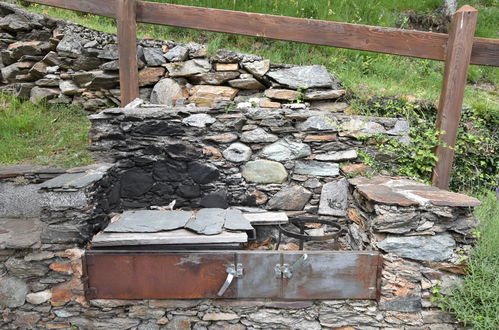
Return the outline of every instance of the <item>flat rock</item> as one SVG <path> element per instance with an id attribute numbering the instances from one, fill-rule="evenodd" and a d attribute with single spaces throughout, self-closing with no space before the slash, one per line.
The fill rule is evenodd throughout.
<path id="1" fill-rule="evenodd" d="M 167 62 L 165 57 L 163 56 L 163 52 L 161 48 L 144 47 L 143 50 L 144 57 L 146 62 L 148 66 L 159 66 L 166 63 Z"/>
<path id="2" fill-rule="evenodd" d="M 242 63 L 244 69 L 245 69 L 249 72 L 254 76 L 258 78 L 262 77 L 269 71 L 270 67 L 270 60 L 261 60 L 263 61 L 247 62 Z"/>
<path id="3" fill-rule="evenodd" d="M 481 205 L 481 201 L 476 198 L 452 192 L 441 190 L 437 191 L 410 191 L 419 196 L 429 200 L 431 204 L 438 206 L 461 207 L 475 207 Z"/>
<path id="4" fill-rule="evenodd" d="M 103 232 L 126 232 L 145 233 L 165 231 L 174 230 L 174 229 L 183 228 L 191 217 L 193 213 L 184 211 L 164 211 L 142 210 L 137 211 L 127 211 L 122 214 L 119 220 L 109 225 Z"/>
<path id="5" fill-rule="evenodd" d="M 73 57 L 75 58 L 81 55 L 82 55 L 82 51 L 83 47 L 81 43 L 81 40 L 73 34 L 66 34 L 63 38 L 58 44 L 56 48 L 56 50 L 59 54 L 60 55 L 64 56 Z"/>
<path id="6" fill-rule="evenodd" d="M 185 61 L 188 57 L 189 53 L 189 49 L 188 48 L 181 45 L 177 45 L 171 49 L 166 53 L 163 55 L 168 61 L 173 62 Z"/>
<path id="7" fill-rule="evenodd" d="M 193 83 L 198 84 L 217 85 L 221 85 L 231 80 L 236 79 L 240 76 L 240 72 L 207 72 L 209 73 L 204 73 L 193 76 L 190 79 Z"/>
<path id="8" fill-rule="evenodd" d="M 233 143 L 226 149 L 222 153 L 225 159 L 232 162 L 239 163 L 248 161 L 251 157 L 252 156 L 252 152 L 251 148 L 241 143 Z"/>
<path id="9" fill-rule="evenodd" d="M 456 245 L 454 240 L 450 234 L 445 233 L 440 235 L 430 236 L 413 236 L 409 237 L 399 236 L 389 236 L 384 240 L 377 244 L 379 248 L 388 253 L 392 253 L 399 256 L 406 258 L 423 261 L 443 261 L 450 258 Z"/>
<path id="10" fill-rule="evenodd" d="M 195 59 L 184 62 L 170 63 L 164 65 L 169 73 L 170 77 L 189 77 L 197 74 L 206 73 L 211 70 L 211 65 L 208 60 L 200 59 Z"/>
<path id="11" fill-rule="evenodd" d="M 187 97 L 187 92 L 185 88 L 173 79 L 168 78 L 164 78 L 155 85 L 151 94 L 151 103 L 156 104 L 162 104 L 170 106 L 173 106 L 179 98 Z"/>
<path id="12" fill-rule="evenodd" d="M 227 209 L 225 217 L 224 229 L 231 231 L 249 231 L 254 229 L 251 224 L 249 220 L 245 217 L 241 211 L 237 209 Z"/>
<path id="13" fill-rule="evenodd" d="M 38 103 L 39 101 L 52 99 L 56 97 L 61 93 L 58 89 L 35 86 L 31 89 L 30 94 L 30 101 L 33 103 Z"/>
<path id="14" fill-rule="evenodd" d="M 215 118 L 207 114 L 194 114 L 187 117 L 182 120 L 183 125 L 184 124 L 192 127 L 196 127 L 203 128 L 215 122 L 216 120 Z"/>
<path id="15" fill-rule="evenodd" d="M 220 102 L 227 101 L 232 101 L 238 93 L 238 90 L 230 87 L 218 86 L 203 85 L 199 85 L 191 88 L 189 92 L 191 96 L 189 98 L 189 102 L 197 105 L 198 106 L 205 106 L 212 107 L 216 105 Z"/>
<path id="16" fill-rule="evenodd" d="M 63 188 L 66 189 L 78 189 L 86 187 L 96 182 L 101 179 L 104 175 L 107 168 L 103 167 L 102 169 L 98 170 L 90 170 L 85 172 L 79 173 L 66 173 L 44 182 L 40 186 L 40 188 L 47 189 Z"/>
<path id="17" fill-rule="evenodd" d="M 195 161 L 188 164 L 188 173 L 196 183 L 202 184 L 206 184 L 214 181 L 218 179 L 220 174 L 218 168 L 212 165 L 202 162 Z"/>
<path id="18" fill-rule="evenodd" d="M 219 143 L 230 143 L 235 141 L 239 138 L 238 137 L 236 134 L 230 133 L 224 133 L 222 134 L 212 135 L 204 137 L 205 140 L 211 141 Z"/>
<path id="19" fill-rule="evenodd" d="M 303 210 L 306 204 L 310 199 L 312 195 L 310 191 L 300 186 L 296 185 L 295 186 L 287 187 L 281 190 L 272 197 L 267 204 L 267 208 L 271 210 Z"/>
<path id="20" fill-rule="evenodd" d="M 0 218 L 0 249 L 24 249 L 33 248 L 40 244 L 40 235 L 42 228 L 42 222 L 37 218 Z"/>
<path id="21" fill-rule="evenodd" d="M 247 89 L 249 90 L 256 89 L 258 90 L 265 89 L 265 86 L 260 83 L 259 81 L 252 77 L 250 78 L 243 78 L 231 80 L 228 82 L 230 86 L 235 88 L 242 89 Z"/>
<path id="22" fill-rule="evenodd" d="M 335 216 L 342 217 L 346 216 L 347 212 L 348 204 L 348 190 L 349 186 L 348 181 L 344 178 L 324 184 L 322 188 L 320 201 L 319 208 L 319 214 L 324 215 L 330 215 Z"/>
<path id="23" fill-rule="evenodd" d="M 252 225 L 270 225 L 285 224 L 289 223 L 289 219 L 285 212 L 268 212 L 261 210 L 262 211 L 251 213 L 253 212 L 245 212 L 244 217 L 249 220 Z"/>
<path id="24" fill-rule="evenodd" d="M 303 122 L 297 125 L 297 128 L 301 131 L 338 131 L 338 122 L 332 118 L 324 116 L 312 116 L 307 119 Z"/>
<path id="25" fill-rule="evenodd" d="M 334 102 L 328 101 L 330 102 L 324 101 L 314 101 L 316 102 L 311 102 L 310 109 L 316 110 L 315 109 L 323 111 L 332 112 L 342 112 L 347 109 L 349 105 L 347 103 L 341 102 Z"/>
<path id="26" fill-rule="evenodd" d="M 4 276 L 0 278 L 0 306 L 13 308 L 22 306 L 25 302 L 26 295 L 29 291 L 28 287 L 25 282 L 21 280 L 14 277 Z"/>
<path id="27" fill-rule="evenodd" d="M 206 235 L 215 235 L 219 234 L 223 232 L 223 228 L 225 221 L 225 217 L 226 211 L 222 209 L 210 208 L 206 208 L 200 210 L 196 213 L 195 218 L 191 219 L 186 225 L 185 228 L 193 231 L 199 234 Z"/>
<path id="28" fill-rule="evenodd" d="M 300 98 L 301 97 L 301 93 L 297 91 L 290 90 L 284 89 L 268 89 L 264 92 L 265 96 L 271 99 L 290 101 L 294 101 Z"/>
<path id="29" fill-rule="evenodd" d="M 150 85 L 155 84 L 163 77 L 164 77 L 166 71 L 164 67 L 149 67 L 143 69 L 139 71 L 138 76 L 139 74 L 139 86 L 141 87 Z"/>
<path id="30" fill-rule="evenodd" d="M 267 75 L 278 83 L 284 86 L 295 89 L 302 88 L 332 88 L 335 83 L 331 75 L 324 66 L 316 65 L 310 66 L 300 66 L 272 71 L 268 72 Z"/>
<path id="31" fill-rule="evenodd" d="M 342 123 L 339 134 L 341 136 L 360 137 L 373 135 L 380 134 L 385 134 L 386 132 L 385 128 L 379 123 L 370 121 L 366 119 L 365 120 L 361 119 L 353 118 L 350 120 Z"/>
<path id="32" fill-rule="evenodd" d="M 339 165 L 335 163 L 329 163 L 313 161 L 299 161 L 295 163 L 294 172 L 295 174 L 299 174 L 317 176 L 333 177 L 339 175 Z"/>
<path id="33" fill-rule="evenodd" d="M 395 192 L 390 188 L 383 185 L 363 185 L 357 187 L 359 193 L 366 198 L 371 201 L 379 203 L 388 205 L 409 206 L 416 206 L 420 204 L 417 201 L 410 199 L 399 193 Z"/>
<path id="34" fill-rule="evenodd" d="M 249 182 L 262 183 L 282 183 L 287 180 L 288 174 L 286 170 L 282 164 L 277 162 L 265 160 L 257 160 L 255 161 L 251 161 L 247 163 L 243 166 L 242 173 L 243 177 Z"/>
<path id="35" fill-rule="evenodd" d="M 336 99 L 342 96 L 346 93 L 346 90 L 310 90 L 312 91 L 307 91 L 306 90 L 304 100 L 308 101 L 329 100 Z"/>
<path id="36" fill-rule="evenodd" d="M 316 155 L 315 158 L 316 160 L 325 161 L 340 161 L 353 160 L 357 158 L 358 156 L 357 151 L 353 149 L 349 150 L 348 150 L 330 153 Z"/>
<path id="37" fill-rule="evenodd" d="M 299 142 L 295 142 L 288 139 L 282 139 L 272 144 L 267 146 L 262 150 L 261 155 L 266 158 L 276 161 L 284 161 L 297 159 L 305 157 L 311 155 L 311 149 L 309 145 Z"/>
<path id="38" fill-rule="evenodd" d="M 237 71 L 239 68 L 239 64 L 237 63 L 226 63 L 228 64 L 222 63 L 216 63 L 215 66 L 215 70 L 221 72 L 233 71 Z"/>
<path id="39" fill-rule="evenodd" d="M 262 127 L 261 129 L 260 127 L 253 130 L 243 132 L 241 136 L 241 140 L 242 142 L 253 143 L 269 143 L 274 142 L 278 140 L 278 138 L 276 135 L 266 132 Z"/>
<path id="40" fill-rule="evenodd" d="M 59 89 L 60 89 L 62 94 L 67 95 L 74 95 L 78 93 L 79 91 L 79 86 L 72 81 L 68 80 L 62 80 L 59 84 Z"/>

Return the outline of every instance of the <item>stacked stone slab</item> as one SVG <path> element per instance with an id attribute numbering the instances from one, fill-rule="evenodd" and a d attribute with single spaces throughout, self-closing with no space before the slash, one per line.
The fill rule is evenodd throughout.
<path id="1" fill-rule="evenodd" d="M 45 99 L 48 103 L 71 104 L 93 111 L 120 104 L 118 56 L 116 36 L 92 30 L 66 21 L 56 20 L 32 13 L 14 5 L 0 2 L 0 51 L 1 89 L 9 91 L 18 97 L 29 98 L 35 103 Z M 317 106 L 332 106 L 322 102 L 339 99 L 345 92 L 338 80 L 322 66 L 317 65 L 297 67 L 275 64 L 261 57 L 222 50 L 209 58 L 205 46 L 197 44 L 181 44 L 170 41 L 143 39 L 137 45 L 140 95 L 144 102 L 171 106 L 177 104 L 194 104 L 198 106 L 229 107 L 236 97 L 243 98 L 249 95 L 260 95 L 259 107 L 279 107 L 281 102 L 289 102 L 297 100 L 317 103 Z"/>

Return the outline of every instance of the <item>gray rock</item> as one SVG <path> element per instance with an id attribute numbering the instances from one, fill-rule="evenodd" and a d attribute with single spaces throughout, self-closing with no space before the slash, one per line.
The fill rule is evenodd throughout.
<path id="1" fill-rule="evenodd" d="M 202 59 L 195 59 L 184 62 L 174 63 L 169 63 L 164 65 L 167 69 L 171 77 L 187 77 L 192 76 L 197 74 L 206 73 L 211 70 L 211 65 L 208 60 Z"/>
<path id="2" fill-rule="evenodd" d="M 238 78 L 241 74 L 238 72 L 233 72 L 229 71 L 227 72 L 210 72 L 196 75 L 190 78 L 190 81 L 196 84 L 221 85 L 231 80 Z"/>
<path id="3" fill-rule="evenodd" d="M 359 312 L 355 310 L 353 311 L 349 308 L 348 310 L 330 311 L 325 311 L 320 313 L 319 318 L 321 325 L 327 328 L 344 327 L 347 329 L 353 325 L 358 329 L 369 330 L 373 330 L 378 329 L 382 324 L 378 321 L 383 318 L 380 314 L 376 315 L 375 313 L 371 312 Z"/>
<path id="4" fill-rule="evenodd" d="M 59 87 L 61 91 L 64 95 L 74 95 L 78 93 L 79 88 L 80 87 L 73 82 L 68 80 L 64 80 L 59 83 Z"/>
<path id="5" fill-rule="evenodd" d="M 93 170 L 77 173 L 65 173 L 47 181 L 40 185 L 40 188 L 47 189 L 61 188 L 70 189 L 78 189 L 86 187 L 100 180 L 104 175 L 106 171 L 109 167 L 104 166 L 104 167 Z"/>
<path id="6" fill-rule="evenodd" d="M 60 54 L 58 55 L 76 58 L 82 54 L 82 50 L 83 46 L 82 46 L 81 41 L 77 36 L 71 33 L 69 33 L 64 35 L 63 39 L 57 44 L 56 51 Z"/>
<path id="7" fill-rule="evenodd" d="M 417 312 L 421 311 L 422 307 L 421 302 L 421 297 L 414 295 L 406 295 L 408 296 L 395 297 L 391 299 L 382 299 L 379 304 L 380 310 L 392 311 L 407 312 L 405 313 L 413 312 Z"/>
<path id="8" fill-rule="evenodd" d="M 5 276 L 0 278 L 0 306 L 13 308 L 22 306 L 25 302 L 25 298 L 28 291 L 28 287 L 25 282 L 15 277 L 9 277 Z"/>
<path id="9" fill-rule="evenodd" d="M 170 106 L 175 105 L 175 101 L 180 98 L 184 96 L 184 87 L 182 86 L 174 80 L 169 78 L 164 78 L 155 85 L 151 94 L 151 103 L 156 104 L 164 104 Z"/>
<path id="10" fill-rule="evenodd" d="M 324 184 L 322 188 L 320 201 L 319 208 L 319 214 L 324 215 L 328 215 L 337 216 L 341 217 L 346 216 L 347 212 L 348 202 L 348 190 L 349 186 L 348 182 L 344 177 L 342 179 Z"/>
<path id="11" fill-rule="evenodd" d="M 192 215 L 192 212 L 182 211 L 162 211 L 140 210 L 138 211 L 127 211 L 122 214 L 120 219 L 105 228 L 104 232 L 139 232 L 148 233 L 172 230 L 180 228 L 183 228 Z"/>
<path id="12" fill-rule="evenodd" d="M 166 60 L 164 56 L 163 57 L 163 52 L 161 48 L 158 48 L 144 47 L 143 50 L 145 61 L 146 62 L 148 66 L 159 66 L 166 63 Z"/>
<path id="13" fill-rule="evenodd" d="M 410 127 L 408 121 L 404 120 L 397 120 L 393 128 L 388 131 L 387 134 L 392 135 L 404 135 L 409 133 L 410 131 Z"/>
<path id="14" fill-rule="evenodd" d="M 42 229 L 42 224 L 38 218 L 0 218 L 0 249 L 24 249 L 36 247 L 40 244 L 40 233 Z M 40 208 L 39 204 L 35 207 Z M 29 204 L 30 200 L 25 202 Z"/>
<path id="15" fill-rule="evenodd" d="M 108 60 L 117 60 L 119 57 L 118 53 L 119 55 L 117 44 L 109 44 L 105 46 L 104 47 L 99 53 L 98 58 Z"/>
<path id="16" fill-rule="evenodd" d="M 212 124 L 217 121 L 216 120 L 215 118 L 207 114 L 194 114 L 187 117 L 182 120 L 183 125 L 184 124 L 192 127 L 196 127 L 203 128 L 210 124 Z"/>
<path id="17" fill-rule="evenodd" d="M 232 162 L 239 163 L 248 161 L 251 158 L 252 154 L 251 148 L 241 143 L 233 143 L 226 149 L 222 153 L 225 159 Z"/>
<path id="18" fill-rule="evenodd" d="M 352 118 L 350 121 L 345 122 L 341 125 L 339 134 L 341 136 L 360 137 L 381 134 L 385 134 L 386 132 L 385 128 L 380 124 L 376 122 L 370 121 L 367 119 Z"/>
<path id="19" fill-rule="evenodd" d="M 344 90 L 311 90 L 305 92 L 305 97 L 303 98 L 307 101 L 311 101 L 328 100 L 336 99 L 340 97 L 346 93 L 346 91 Z"/>
<path id="20" fill-rule="evenodd" d="M 108 319 L 92 319 L 85 317 L 73 317 L 68 319 L 71 324 L 79 329 L 97 329 L 116 330 L 129 329 L 137 326 L 140 324 L 140 320 L 128 318 L 119 317 L 115 317 Z"/>
<path id="21" fill-rule="evenodd" d="M 248 90 L 256 89 L 260 90 L 261 89 L 265 89 L 265 86 L 260 83 L 259 81 L 252 77 L 248 77 L 250 78 L 243 78 L 231 80 L 228 82 L 230 86 L 235 88 L 242 89 L 250 89 Z"/>
<path id="22" fill-rule="evenodd" d="M 263 61 L 247 62 L 242 63 L 243 68 L 245 69 L 253 75 L 258 78 L 262 77 L 269 71 L 270 67 L 270 60 L 261 60 Z"/>
<path id="23" fill-rule="evenodd" d="M 261 155 L 266 158 L 277 161 L 285 161 L 292 160 L 309 156 L 311 153 L 311 149 L 309 145 L 299 142 L 295 142 L 288 139 L 282 139 L 272 144 L 267 146 L 262 150 Z"/>
<path id="24" fill-rule="evenodd" d="M 10 14 L 0 18 L 0 28 L 5 30 L 12 31 L 30 30 L 31 26 L 30 21 L 27 17 L 21 15 L 15 14 Z"/>
<path id="25" fill-rule="evenodd" d="M 19 185 L 9 182 L 0 182 L 0 217 L 25 218 L 34 218 L 39 217 L 41 209 L 41 204 L 42 195 L 38 193 L 39 185 Z M 0 228 L 4 228 L 1 225 Z"/>
<path id="26" fill-rule="evenodd" d="M 262 183 L 282 183 L 287 180 L 288 174 L 286 170 L 282 164 L 277 162 L 265 160 L 257 160 L 255 161 L 251 161 L 247 163 L 243 166 L 242 173 L 243 177 L 249 182 Z"/>
<path id="27" fill-rule="evenodd" d="M 269 201 L 266 208 L 273 210 L 303 210 L 306 204 L 310 199 L 312 195 L 310 191 L 300 186 L 296 185 L 295 186 L 287 187 L 283 189 L 274 195 Z"/>
<path id="28" fill-rule="evenodd" d="M 236 209 L 227 209 L 226 211 L 224 227 L 226 230 L 237 231 L 243 231 L 254 230 L 254 229 L 250 222 L 244 217 L 242 212 L 240 210 Z"/>
<path id="29" fill-rule="evenodd" d="M 179 45 L 177 45 L 166 53 L 165 52 L 164 56 L 168 61 L 172 62 L 185 61 L 188 57 L 189 53 L 189 49 L 183 46 Z"/>
<path id="30" fill-rule="evenodd" d="M 324 66 L 316 65 L 311 66 L 300 66 L 268 72 L 267 76 L 271 78 L 280 84 L 293 89 L 306 88 L 321 88 L 319 87 L 332 88 L 335 84 L 333 78 Z"/>
<path id="31" fill-rule="evenodd" d="M 339 165 L 335 163 L 328 163 L 313 161 L 299 161 L 295 164 L 294 171 L 295 174 L 299 174 L 317 176 L 333 177 L 339 175 Z"/>
<path id="32" fill-rule="evenodd" d="M 225 217 L 226 211 L 222 209 L 212 208 L 205 208 L 198 211 L 195 218 L 189 220 L 185 227 L 187 229 L 197 232 L 198 234 L 209 235 L 213 235 L 220 234 L 223 230 L 223 226 L 225 222 Z"/>
<path id="33" fill-rule="evenodd" d="M 20 278 L 39 277 L 43 277 L 49 271 L 48 267 L 40 263 L 28 262 L 23 259 L 11 257 L 5 264 L 10 273 Z"/>
<path id="34" fill-rule="evenodd" d="M 386 252 L 401 256 L 402 257 L 423 261 L 442 261 L 447 259 L 451 256 L 456 245 L 455 241 L 450 234 L 446 233 L 434 236 L 413 236 L 409 237 L 397 236 L 387 236 L 387 238 L 377 244 L 379 248 Z"/>
<path id="35" fill-rule="evenodd" d="M 119 84 L 119 77 L 118 73 L 114 72 L 105 71 L 99 70 L 94 71 L 90 71 L 77 76 L 78 78 L 75 77 L 77 74 L 73 76 L 73 80 L 81 86 L 92 90 L 109 89 L 115 87 Z M 88 79 L 88 81 L 84 82 L 83 81 Z M 82 81 L 81 83 L 78 82 L 78 80 Z"/>
<path id="36" fill-rule="evenodd" d="M 317 160 L 324 161 L 338 161 L 353 160 L 357 158 L 358 156 L 357 151 L 353 149 L 349 150 L 341 151 L 331 153 L 323 154 L 319 154 L 315 156 L 316 161 Z"/>
<path id="37" fill-rule="evenodd" d="M 241 137 L 241 141 L 243 142 L 250 143 L 269 143 L 274 142 L 278 140 L 278 137 L 275 135 L 267 132 L 262 128 L 257 128 L 255 129 L 250 131 L 246 131 L 242 133 Z"/>
<path id="38" fill-rule="evenodd" d="M 33 103 L 38 103 L 39 101 L 52 99 L 56 97 L 61 93 L 58 89 L 46 88 L 36 86 L 31 89 L 30 94 L 30 101 Z"/>
<path id="39" fill-rule="evenodd" d="M 312 116 L 305 121 L 297 125 L 297 128 L 302 131 L 312 131 L 316 130 L 320 131 L 324 131 L 328 130 L 333 131 L 338 131 L 338 122 L 334 119 L 330 117 L 322 116 Z"/>
<path id="40" fill-rule="evenodd" d="M 291 314 L 284 314 L 283 310 L 275 309 L 261 309 L 259 310 L 248 314 L 246 318 L 250 321 L 255 322 L 264 326 L 262 328 L 270 329 L 275 328 L 279 329 L 308 330 L 318 330 L 322 329 L 320 323 L 314 320 L 309 320 L 302 315 Z"/>

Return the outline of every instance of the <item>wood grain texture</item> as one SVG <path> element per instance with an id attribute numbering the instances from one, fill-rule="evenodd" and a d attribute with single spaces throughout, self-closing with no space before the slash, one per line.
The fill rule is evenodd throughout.
<path id="1" fill-rule="evenodd" d="M 136 0 L 118 0 L 117 27 L 117 31 L 119 54 L 120 95 L 122 108 L 135 99 L 139 97 L 139 84 L 137 58 L 136 20 Z"/>
<path id="2" fill-rule="evenodd" d="M 438 161 L 433 171 L 432 184 L 441 189 L 448 189 L 452 171 L 452 166 L 454 155 L 454 148 L 457 136 L 457 132 L 460 119 L 465 87 L 467 79 L 467 74 L 472 50 L 473 40 L 477 19 L 477 10 L 469 6 L 465 5 L 454 14 L 449 35 L 448 50 L 445 65 L 443 85 L 440 97 L 436 128 L 445 132 L 438 137 L 446 145 L 437 147 L 435 151 Z"/>
<path id="3" fill-rule="evenodd" d="M 421 58 L 445 61 L 448 40 L 447 34 L 409 30 L 318 20 L 307 19 L 206 8 L 139 1 L 137 5 L 137 18 L 138 22 L 236 34 L 321 45 Z M 102 16 L 115 17 L 119 0 L 108 0 L 104 3 L 99 0 L 26 0 L 29 2 L 85 12 Z M 470 64 L 499 66 L 499 39 L 475 38 Z"/>

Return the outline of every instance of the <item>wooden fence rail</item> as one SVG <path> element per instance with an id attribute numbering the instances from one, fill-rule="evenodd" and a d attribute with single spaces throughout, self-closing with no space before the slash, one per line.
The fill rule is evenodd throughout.
<path id="1" fill-rule="evenodd" d="M 499 39 L 493 39 L 473 37 L 477 18 L 477 10 L 469 6 L 464 6 L 454 14 L 449 34 L 416 31 L 382 27 L 252 13 L 169 4 L 131 0 L 26 0 L 29 2 L 105 16 L 117 19 L 120 68 L 121 101 L 124 106 L 138 96 L 138 79 L 136 61 L 136 22 L 155 24 L 267 38 L 404 56 L 445 61 L 444 77 L 438 110 L 437 129 L 445 131 L 440 138 L 445 144 L 435 150 L 439 160 L 433 171 L 433 184 L 442 189 L 448 189 L 452 168 L 454 149 L 466 82 L 466 77 L 469 64 L 499 66 Z"/>

